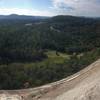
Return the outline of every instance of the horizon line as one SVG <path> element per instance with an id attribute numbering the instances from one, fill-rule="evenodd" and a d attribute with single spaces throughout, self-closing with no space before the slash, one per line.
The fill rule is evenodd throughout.
<path id="1" fill-rule="evenodd" d="M 9 16 L 14 15 L 18 16 L 16 15 L 21 16 L 34 16 L 32 17 L 36 16 L 45 17 L 49 17 L 62 16 L 67 16 L 78 17 L 91 18 L 100 18 L 99 16 L 85 16 L 73 15 L 68 14 L 70 15 L 65 14 L 67 15 L 63 14 L 61 14 L 49 16 L 48 15 L 46 16 L 38 15 L 34 15 L 22 14 L 10 13 L 12 14 L 0 14 L 0 16 Z"/>

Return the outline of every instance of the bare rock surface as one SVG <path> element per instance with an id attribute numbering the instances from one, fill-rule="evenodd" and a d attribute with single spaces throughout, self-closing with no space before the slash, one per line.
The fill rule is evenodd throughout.
<path id="1" fill-rule="evenodd" d="M 100 60 L 99 60 L 95 62 L 86 68 L 79 72 L 71 76 L 56 82 L 39 87 L 35 88 L 19 90 L 15 90 L 11 91 L 12 90 L 6 91 L 8 90 L 1 90 L 0 93 L 0 100 L 100 100 Z"/>
<path id="2" fill-rule="evenodd" d="M 0 100 L 23 100 L 19 95 L 15 95 L 5 94 L 1 94 L 0 96 Z"/>

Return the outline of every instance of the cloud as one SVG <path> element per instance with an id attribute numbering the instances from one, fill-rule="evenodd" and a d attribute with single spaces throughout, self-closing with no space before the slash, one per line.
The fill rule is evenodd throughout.
<path id="1" fill-rule="evenodd" d="M 53 16 L 56 14 L 51 11 L 50 12 L 48 8 L 44 10 L 42 10 L 42 6 L 44 5 L 41 5 L 40 7 L 39 2 L 36 1 L 38 0 L 0 0 L 0 15 L 7 15 L 12 14 L 27 15 L 42 16 Z"/>
<path id="2" fill-rule="evenodd" d="M 48 11 L 43 11 L 31 9 L 27 9 L 15 8 L 0 8 L 0 15 L 6 15 L 13 14 L 26 15 L 30 15 L 43 16 L 53 16 L 54 14 L 52 12 Z"/>
<path id="3" fill-rule="evenodd" d="M 7 0 L 11 2 L 12 2 L 12 6 L 9 6 L 9 3 L 5 1 L 8 1 L 6 0 L 0 0 L 0 14 L 8 15 L 9 14 L 16 13 L 14 14 L 27 15 L 32 15 L 47 16 L 62 15 L 68 15 L 83 16 L 94 16 L 92 17 L 99 16 L 100 18 L 100 0 L 51 0 L 52 4 L 53 5 L 48 5 L 48 7 L 51 6 L 48 10 L 48 8 L 44 10 L 39 10 L 41 9 L 41 5 L 38 10 L 34 8 L 32 4 L 33 2 L 34 1 L 35 4 L 35 0 L 26 0 L 21 0 L 21 3 L 20 0 L 16 0 L 18 1 L 16 2 L 13 0 Z M 21 5 L 22 3 L 23 5 L 24 6 L 19 5 L 19 1 Z M 27 1 L 26 3 L 24 2 Z"/>
<path id="4" fill-rule="evenodd" d="M 100 16 L 100 0 L 52 0 L 54 10 L 55 8 L 59 14 L 66 14 L 64 15 L 69 14 L 73 15 L 86 16 Z M 64 6 L 64 7 L 61 6 L 65 5 Z M 65 9 L 66 7 L 66 11 Z"/>

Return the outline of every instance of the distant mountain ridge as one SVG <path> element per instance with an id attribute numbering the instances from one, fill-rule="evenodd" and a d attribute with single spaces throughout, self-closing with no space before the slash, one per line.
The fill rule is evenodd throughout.
<path id="1" fill-rule="evenodd" d="M 77 20 L 81 19 L 79 20 L 90 19 L 88 20 L 93 19 L 99 19 L 100 20 L 99 16 L 98 18 L 87 17 L 79 16 L 63 15 L 59 15 L 51 17 L 45 16 L 37 16 L 25 15 L 11 14 L 9 15 L 0 15 L 0 20 L 6 19 L 11 20 L 17 19 L 18 20 L 25 20 L 32 19 L 37 20 L 42 19 L 46 19 L 50 18 L 51 19 L 49 20 L 56 21 L 62 22 L 67 20 L 69 21 L 72 20 L 70 21 Z"/>
<path id="2" fill-rule="evenodd" d="M 89 20 L 89 21 L 92 20 L 93 21 L 93 19 L 100 19 L 100 18 L 84 17 L 83 16 L 58 15 L 58 16 L 55 16 L 51 18 L 51 20 L 52 22 L 66 22 L 66 21 L 69 22 L 70 21 L 73 22 L 73 23 L 77 21 L 80 22 L 80 21 L 84 21 L 84 20 L 88 21 Z M 74 21 L 74 22 L 73 21 Z"/>
<path id="3" fill-rule="evenodd" d="M 35 16 L 23 15 L 12 14 L 10 15 L 0 15 L 0 19 L 9 19 L 10 20 L 12 19 L 23 20 L 21 19 L 25 20 L 30 19 L 36 19 L 34 20 L 41 19 L 45 19 L 49 17 L 43 16 Z"/>

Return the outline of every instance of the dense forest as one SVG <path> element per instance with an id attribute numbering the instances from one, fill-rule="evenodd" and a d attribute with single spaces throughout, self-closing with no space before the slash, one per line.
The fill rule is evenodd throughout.
<path id="1" fill-rule="evenodd" d="M 42 17 L 36 16 L 37 17 L 27 16 L 11 15 L 9 16 L 0 16 L 0 89 L 11 89 L 26 88 L 33 87 L 56 81 L 74 73 L 80 70 L 99 58 L 100 54 L 100 19 L 98 18 L 87 18 L 83 17 L 65 16 L 46 17 Z"/>

